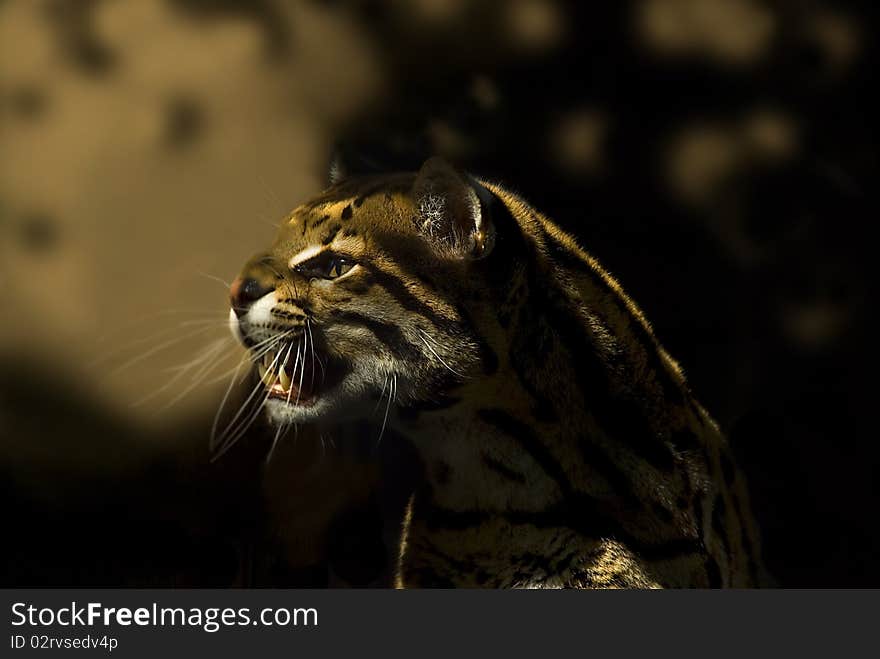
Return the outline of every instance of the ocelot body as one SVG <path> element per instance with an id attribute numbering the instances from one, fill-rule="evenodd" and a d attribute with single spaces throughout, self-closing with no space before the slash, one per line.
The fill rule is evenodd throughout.
<path id="1" fill-rule="evenodd" d="M 406 507 L 397 586 L 548 587 L 748 587 L 761 581 L 758 539 L 744 483 L 719 427 L 693 397 L 680 368 L 659 344 L 648 322 L 615 280 L 565 232 L 504 187 L 470 177 L 438 159 L 430 159 L 419 172 L 343 179 L 287 217 L 271 250 L 252 258 L 232 287 L 233 330 L 252 350 L 266 388 L 265 406 L 270 420 L 278 426 L 306 423 L 329 427 L 367 415 L 391 442 L 404 436 L 417 448 L 426 474 Z"/>

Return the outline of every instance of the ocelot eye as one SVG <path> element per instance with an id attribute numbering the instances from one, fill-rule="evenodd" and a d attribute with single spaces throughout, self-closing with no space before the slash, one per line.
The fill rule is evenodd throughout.
<path id="1" fill-rule="evenodd" d="M 340 277 L 350 271 L 354 265 L 354 262 L 341 257 L 334 257 L 330 260 L 328 272 L 325 278 L 330 279 L 334 279 Z"/>
<path id="2" fill-rule="evenodd" d="M 295 270 L 308 277 L 333 280 L 342 276 L 349 272 L 356 264 L 353 260 L 329 252 L 325 252 L 315 257 L 295 266 Z"/>

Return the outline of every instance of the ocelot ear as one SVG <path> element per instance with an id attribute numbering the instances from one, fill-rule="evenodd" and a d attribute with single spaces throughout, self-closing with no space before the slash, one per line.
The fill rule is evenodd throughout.
<path id="1" fill-rule="evenodd" d="M 433 246 L 444 256 L 463 259 L 478 259 L 488 255 L 494 244 L 494 230 L 489 212 L 491 193 L 473 177 L 456 171 L 448 162 L 437 156 L 425 161 L 417 176 L 412 193 L 416 204 L 418 229 Z"/>

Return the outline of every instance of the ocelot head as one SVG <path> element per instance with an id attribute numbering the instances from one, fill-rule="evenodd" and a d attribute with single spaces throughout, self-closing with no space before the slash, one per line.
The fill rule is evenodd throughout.
<path id="1" fill-rule="evenodd" d="M 375 404 L 384 395 L 400 401 L 431 401 L 485 368 L 480 335 L 462 300 L 486 299 L 495 229 L 489 214 L 491 195 L 485 186 L 438 158 L 431 158 L 416 173 L 356 176 L 337 182 L 319 196 L 295 209 L 283 222 L 272 247 L 249 260 L 231 287 L 230 321 L 234 333 L 248 349 L 266 389 L 265 403 L 270 419 L 280 424 L 345 417 Z"/>

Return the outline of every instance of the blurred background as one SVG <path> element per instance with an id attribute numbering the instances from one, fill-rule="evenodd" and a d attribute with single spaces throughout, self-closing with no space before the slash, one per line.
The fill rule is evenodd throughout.
<path id="1" fill-rule="evenodd" d="M 871 348 L 874 249 L 868 226 L 878 218 L 873 39 L 867 0 L 621 0 L 614 2 L 415 0 L 0 0 L 0 281 L 4 293 L 0 331 L 0 486 L 5 510 L 2 585 L 379 585 L 385 582 L 398 521 L 392 515 L 414 474 L 405 447 L 328 447 L 320 436 L 285 443 L 267 467 L 260 428 L 222 459 L 211 463 L 207 437 L 240 353 L 225 330 L 227 285 L 246 258 L 269 243 L 279 218 L 324 187 L 329 153 L 340 142 L 397 170 L 439 153 L 479 176 L 504 182 L 576 235 L 641 304 L 661 340 L 682 364 L 696 393 L 724 427 L 750 481 L 769 568 L 783 586 L 880 586 L 880 532 L 877 517 L 880 452 L 874 420 L 875 349 Z"/>

